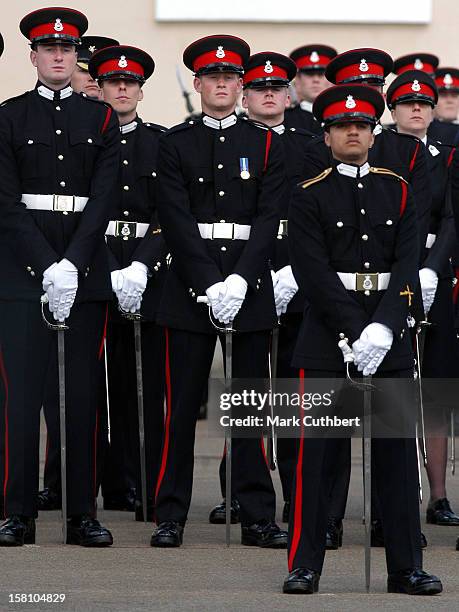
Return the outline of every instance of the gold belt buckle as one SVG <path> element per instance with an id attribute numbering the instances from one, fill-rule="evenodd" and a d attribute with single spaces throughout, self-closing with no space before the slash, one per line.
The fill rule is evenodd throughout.
<path id="1" fill-rule="evenodd" d="M 74 207 L 75 199 L 73 195 L 53 195 L 53 210 L 61 212 L 74 212 Z"/>
<path id="2" fill-rule="evenodd" d="M 379 273 L 356 273 L 356 291 L 378 291 L 378 279 Z"/>
<path id="3" fill-rule="evenodd" d="M 115 230 L 115 237 L 122 237 L 123 240 L 128 240 L 136 237 L 136 228 L 137 222 L 116 221 Z"/>

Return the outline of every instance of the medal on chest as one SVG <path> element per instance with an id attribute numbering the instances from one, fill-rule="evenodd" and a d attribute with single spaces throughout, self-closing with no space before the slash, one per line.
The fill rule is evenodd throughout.
<path id="1" fill-rule="evenodd" d="M 244 158 L 240 158 L 240 176 L 243 180 L 250 179 L 249 162 L 248 158 L 242 157 Z"/>

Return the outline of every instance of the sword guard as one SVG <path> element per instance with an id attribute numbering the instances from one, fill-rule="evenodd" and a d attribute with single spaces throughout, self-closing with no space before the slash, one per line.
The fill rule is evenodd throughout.
<path id="1" fill-rule="evenodd" d="M 140 312 L 140 311 L 133 313 L 126 311 L 118 304 L 118 310 L 122 317 L 128 320 L 135 321 L 141 321 L 143 320 L 143 316 Z"/>
<path id="2" fill-rule="evenodd" d="M 40 298 L 41 310 L 42 319 L 48 328 L 54 331 L 64 331 L 69 329 L 68 325 L 63 322 L 54 323 L 50 322 L 46 316 L 44 308 L 49 302 L 48 296 L 45 292 Z"/>

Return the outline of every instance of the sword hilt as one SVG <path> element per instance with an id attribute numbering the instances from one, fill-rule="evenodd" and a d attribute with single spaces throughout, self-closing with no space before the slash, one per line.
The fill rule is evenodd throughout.
<path id="1" fill-rule="evenodd" d="M 134 313 L 129 312 L 125 310 L 118 304 L 118 310 L 122 317 L 128 320 L 135 321 L 142 321 L 143 319 L 143 315 L 138 311 Z"/>
<path id="2" fill-rule="evenodd" d="M 225 327 L 219 326 L 214 320 L 212 313 L 212 309 L 211 305 L 207 296 L 198 296 L 196 300 L 198 303 L 202 303 L 208 306 L 209 318 L 210 322 L 215 329 L 220 332 L 225 333 L 230 333 L 238 331 L 232 327 L 232 323 L 225 324 Z"/>
<path id="3" fill-rule="evenodd" d="M 64 331 L 70 328 L 63 322 L 54 323 L 50 322 L 47 318 L 44 309 L 44 305 L 49 304 L 49 300 L 47 292 L 40 297 L 41 311 L 42 319 L 48 328 L 55 331 Z"/>

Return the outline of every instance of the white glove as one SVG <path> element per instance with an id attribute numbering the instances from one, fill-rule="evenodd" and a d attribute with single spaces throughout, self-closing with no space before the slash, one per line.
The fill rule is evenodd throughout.
<path id="1" fill-rule="evenodd" d="M 425 314 L 428 314 L 434 301 L 438 283 L 438 276 L 436 272 L 429 268 L 424 268 L 419 271 L 419 276 L 422 294 L 422 298 L 424 307 Z"/>
<path id="2" fill-rule="evenodd" d="M 230 274 L 225 280 L 220 288 L 218 301 L 216 305 L 212 307 L 214 315 L 218 320 L 226 324 L 233 321 L 240 309 L 244 301 L 248 285 L 244 278 L 237 274 Z"/>
<path id="3" fill-rule="evenodd" d="M 277 281 L 275 285 L 273 283 L 274 289 L 274 295 L 277 314 L 279 316 L 286 311 L 289 303 L 297 292 L 298 290 L 298 286 L 294 277 L 291 266 L 289 265 L 280 269 L 276 274 Z"/>
<path id="4" fill-rule="evenodd" d="M 121 276 L 122 284 L 121 289 L 117 291 L 117 295 L 120 306 L 125 312 L 138 312 L 140 308 L 143 293 L 146 289 L 148 278 L 148 269 L 146 265 L 137 261 L 133 261 L 131 265 L 119 271 L 118 279 L 116 279 L 116 286 L 119 286 L 119 281 Z M 112 272 L 112 287 L 113 285 L 113 274 Z"/>
<path id="5" fill-rule="evenodd" d="M 224 282 L 218 282 L 208 288 L 205 293 L 209 301 L 209 305 L 211 306 L 214 318 L 216 318 L 215 310 L 214 310 L 217 306 L 219 302 L 220 295 L 220 291 L 224 290 Z"/>
<path id="6" fill-rule="evenodd" d="M 121 291 L 123 283 L 123 277 L 120 270 L 116 270 L 111 272 L 111 278 L 112 290 L 116 295 L 119 300 L 119 295 Z"/>
<path id="7" fill-rule="evenodd" d="M 277 284 L 278 280 L 278 273 L 271 269 L 271 276 L 272 278 L 273 288 L 275 288 Z"/>
<path id="8" fill-rule="evenodd" d="M 352 347 L 355 357 L 355 361 L 358 371 L 361 371 L 366 376 L 375 374 L 379 366 L 390 349 L 393 341 L 393 333 L 391 329 L 382 324 L 374 322 L 368 325 L 362 332 L 359 339 L 353 343 Z"/>
<path id="9" fill-rule="evenodd" d="M 58 263 L 54 263 L 44 271 L 42 285 L 48 296 L 49 310 L 53 313 L 54 319 L 63 322 L 69 315 L 75 299 L 78 287 L 78 270 L 70 261 L 64 258 Z"/>

